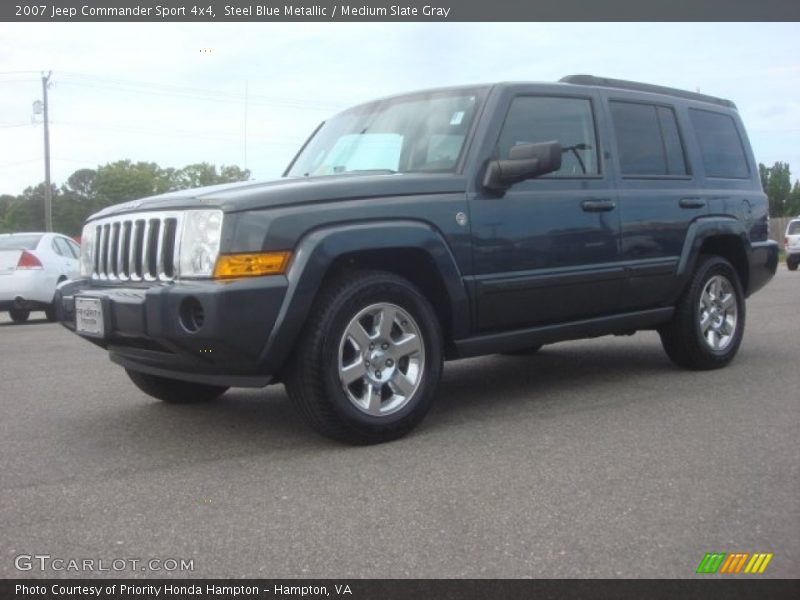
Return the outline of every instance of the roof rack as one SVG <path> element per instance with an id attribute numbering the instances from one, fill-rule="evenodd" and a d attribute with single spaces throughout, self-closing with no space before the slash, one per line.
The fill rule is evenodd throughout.
<path id="1" fill-rule="evenodd" d="M 736 105 L 732 101 L 699 93 L 692 92 L 674 88 L 630 81 L 579 74 L 566 76 L 560 79 L 559 82 L 580 85 L 586 85 L 631 90 L 669 95 L 694 100 L 712 103 L 731 108 L 736 109 Z"/>

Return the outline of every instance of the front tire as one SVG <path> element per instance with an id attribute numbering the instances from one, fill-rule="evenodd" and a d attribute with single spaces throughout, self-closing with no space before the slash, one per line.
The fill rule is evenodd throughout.
<path id="1" fill-rule="evenodd" d="M 30 315 L 30 310 L 24 309 L 11 308 L 9 311 L 9 315 L 13 322 L 18 324 L 23 323 L 27 321 Z"/>
<path id="2" fill-rule="evenodd" d="M 127 374 L 133 383 L 143 392 L 153 397 L 168 403 L 177 404 L 190 404 L 203 402 L 211 400 L 223 394 L 228 388 L 226 387 L 195 383 L 166 378 L 148 374 L 133 370 L 125 369 Z"/>
<path id="3" fill-rule="evenodd" d="M 363 271 L 341 276 L 322 291 L 312 310 L 287 370 L 285 381 L 288 393 L 309 425 L 323 435 L 345 443 L 366 444 L 386 442 L 407 434 L 422 420 L 432 404 L 442 369 L 442 336 L 436 315 L 429 301 L 408 281 L 391 273 L 376 271 Z"/>
<path id="4" fill-rule="evenodd" d="M 792 271 L 796 271 L 798 268 L 798 262 L 796 261 L 787 260 L 786 263 L 788 270 Z"/>
<path id="5" fill-rule="evenodd" d="M 659 330 L 663 346 L 670 359 L 679 366 L 695 370 L 708 370 L 724 367 L 731 361 L 737 352 L 743 336 L 745 321 L 745 302 L 741 284 L 737 272 L 728 261 L 719 256 L 702 257 L 689 285 L 677 306 L 672 321 Z"/>

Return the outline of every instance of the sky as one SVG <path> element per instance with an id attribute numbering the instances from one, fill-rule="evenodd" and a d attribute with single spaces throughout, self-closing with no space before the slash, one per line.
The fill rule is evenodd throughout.
<path id="1" fill-rule="evenodd" d="M 263 23 L 0 23 L 0 194 L 15 194 L 44 180 L 42 117 L 33 117 L 32 103 L 42 97 L 41 71 L 53 71 L 49 90 L 52 180 L 59 186 L 76 170 L 125 159 L 178 168 L 199 161 L 250 168 L 254 179 L 277 178 L 314 128 L 327 117 L 354 104 L 382 96 L 432 87 L 502 81 L 555 81 L 568 74 L 584 73 L 676 87 L 728 98 L 737 103 L 759 163 L 789 162 L 793 180 L 800 177 L 800 23 Z"/>

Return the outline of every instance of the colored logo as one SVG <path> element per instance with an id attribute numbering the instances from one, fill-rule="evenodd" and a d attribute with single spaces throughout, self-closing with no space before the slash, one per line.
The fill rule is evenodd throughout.
<path id="1" fill-rule="evenodd" d="M 773 557 L 773 553 L 706 553 L 697 569 L 696 573 L 701 574 L 737 574 L 741 573 L 752 574 L 762 574 Z"/>

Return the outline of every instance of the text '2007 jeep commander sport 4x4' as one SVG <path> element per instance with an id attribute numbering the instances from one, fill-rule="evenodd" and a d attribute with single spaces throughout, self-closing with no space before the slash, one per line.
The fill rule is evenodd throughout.
<path id="1" fill-rule="evenodd" d="M 727 100 L 658 86 L 573 75 L 556 84 L 513 83 L 435 90 L 384 99 L 347 110 L 319 126 L 278 181 L 244 183 L 177 192 L 111 207 L 91 217 L 83 230 L 82 279 L 61 286 L 58 303 L 63 324 L 107 350 L 142 391 L 168 402 L 192 402 L 218 397 L 230 386 L 261 386 L 281 380 L 306 420 L 322 434 L 354 443 L 383 442 L 408 432 L 430 408 L 445 359 L 523 350 L 563 340 L 657 329 L 669 358 L 685 368 L 712 369 L 728 364 L 738 350 L 745 326 L 745 298 L 765 285 L 775 273 L 779 248 L 768 239 L 767 205 L 751 150 L 735 105 Z"/>

